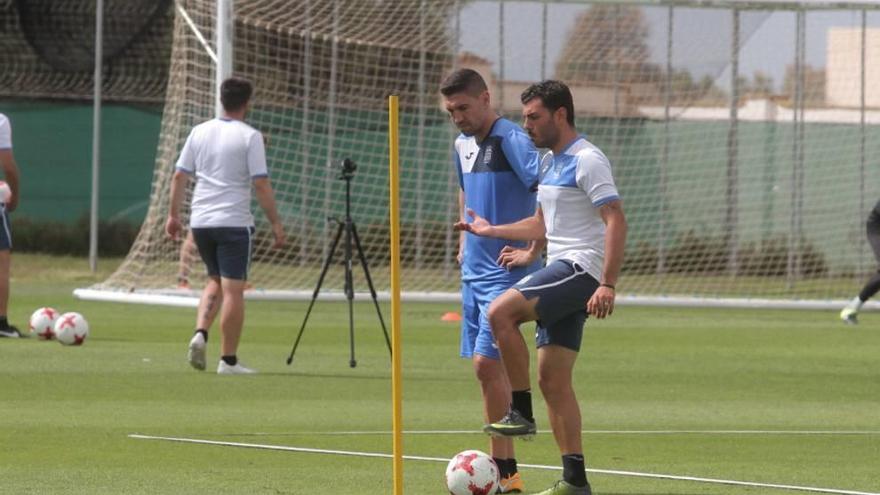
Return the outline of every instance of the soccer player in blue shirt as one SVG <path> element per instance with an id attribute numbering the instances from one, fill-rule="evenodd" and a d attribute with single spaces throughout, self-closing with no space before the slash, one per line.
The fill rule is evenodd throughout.
<path id="1" fill-rule="evenodd" d="M 490 105 L 490 96 L 485 81 L 476 71 L 460 68 L 443 81 L 440 88 L 445 108 L 461 133 L 455 140 L 453 158 L 460 181 L 459 207 L 462 221 L 466 221 L 464 211 L 471 211 L 496 223 L 511 223 L 533 215 L 535 210 L 539 155 L 531 140 L 521 128 L 509 120 L 499 117 Z M 510 385 L 488 322 L 488 307 L 495 298 L 507 290 L 517 281 L 540 267 L 539 255 L 544 245 L 543 241 L 529 243 L 479 237 L 469 233 L 461 232 L 458 259 L 461 266 L 463 319 L 461 333 L 461 357 L 471 358 L 482 391 L 485 419 L 489 422 L 499 421 L 506 413 L 511 400 Z M 498 465 L 502 480 L 499 493 L 523 492 L 523 483 L 517 470 L 512 441 L 508 438 L 492 438 L 491 454 Z"/>
<path id="2" fill-rule="evenodd" d="M 536 430 L 532 412 L 528 349 L 518 326 L 524 322 L 537 321 L 538 373 L 540 387 L 546 401 L 550 423 L 562 457 L 563 479 L 539 495 L 591 495 L 591 488 L 586 478 L 581 435 L 581 417 L 572 382 L 573 367 L 580 348 L 584 324 L 588 313 L 601 320 L 613 312 L 616 283 L 622 264 L 627 225 L 609 161 L 602 151 L 575 131 L 573 101 L 569 88 L 561 82 L 551 80 L 531 85 L 522 95 L 524 127 L 536 145 L 551 150 L 543 157 L 538 195 L 539 206 L 534 216 L 505 226 L 480 215 L 472 215 L 474 221 L 457 223 L 456 228 L 487 237 L 525 240 L 547 238 L 547 266 L 522 280 L 496 299 L 489 308 L 489 317 L 512 388 L 512 404 L 509 413 L 500 421 L 488 424 L 484 429 L 487 433 L 507 437 L 534 434 Z"/>

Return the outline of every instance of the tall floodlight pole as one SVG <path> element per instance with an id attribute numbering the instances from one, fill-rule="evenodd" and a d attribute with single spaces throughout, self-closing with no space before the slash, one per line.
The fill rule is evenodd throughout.
<path id="1" fill-rule="evenodd" d="M 103 0 L 97 0 L 95 20 L 95 59 L 93 109 L 93 132 L 90 222 L 89 263 L 92 274 L 97 271 L 98 227 L 99 185 L 101 135 L 102 78 L 103 64 Z"/>
<path id="2" fill-rule="evenodd" d="M 220 87 L 223 81 L 231 76 L 233 72 L 233 18 L 232 14 L 233 10 L 233 0 L 216 0 L 216 13 L 215 42 L 217 57 L 217 63 L 215 73 L 215 114 L 218 118 L 223 115 L 223 109 L 220 99 Z"/>

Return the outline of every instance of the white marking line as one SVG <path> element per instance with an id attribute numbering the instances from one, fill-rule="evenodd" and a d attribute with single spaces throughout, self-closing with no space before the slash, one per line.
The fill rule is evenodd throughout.
<path id="1" fill-rule="evenodd" d="M 590 473 L 647 478 L 686 481 L 727 485 L 765 488 L 845 495 L 880 495 L 880 493 L 778 484 L 683 476 L 614 470 L 592 469 L 586 469 Z M 208 440 L 133 434 L 127 435 L 134 439 L 168 441 L 174 442 L 269 450 L 336 455 L 379 458 L 393 458 L 391 454 L 309 448 Z M 404 455 L 403 458 L 407 460 L 426 461 L 448 463 L 449 459 L 444 458 Z M 533 464 L 518 464 L 519 467 L 560 471 L 561 467 Z"/>
<path id="2" fill-rule="evenodd" d="M 829 436 L 835 435 L 842 436 L 880 436 L 880 431 L 876 430 L 582 430 L 582 434 L 609 435 L 770 435 Z M 319 431 L 303 431 L 301 432 L 259 432 L 225 433 L 220 436 L 344 436 L 391 435 L 392 431 L 339 431 L 335 432 Z M 473 434 L 486 435 L 480 430 L 405 430 L 402 434 L 411 435 L 450 435 Z M 553 433 L 549 430 L 538 430 L 538 433 L 548 434 Z"/>

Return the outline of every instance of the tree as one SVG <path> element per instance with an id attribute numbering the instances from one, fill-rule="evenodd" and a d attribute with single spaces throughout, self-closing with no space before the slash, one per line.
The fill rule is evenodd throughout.
<path id="1" fill-rule="evenodd" d="M 802 88 L 804 96 L 804 104 L 810 106 L 820 106 L 825 104 L 825 71 L 821 68 L 814 68 L 808 64 L 803 67 L 803 79 Z M 783 92 L 793 103 L 796 98 L 796 75 L 794 66 L 790 65 L 786 67 L 783 85 Z"/>
<path id="2" fill-rule="evenodd" d="M 753 80 L 751 85 L 749 94 L 752 96 L 763 97 L 770 97 L 774 92 L 774 83 L 772 77 L 761 71 L 756 71 L 753 75 Z"/>
<path id="3" fill-rule="evenodd" d="M 578 18 L 556 68 L 556 77 L 569 83 L 612 84 L 616 81 L 622 84 L 658 82 L 662 79 L 660 70 L 656 65 L 648 63 L 650 53 L 647 44 L 649 28 L 641 9 L 637 7 L 616 5 L 594 5 Z"/>

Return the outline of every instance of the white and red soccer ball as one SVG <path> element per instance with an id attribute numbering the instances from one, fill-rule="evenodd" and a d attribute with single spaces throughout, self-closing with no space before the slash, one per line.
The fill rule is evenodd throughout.
<path id="1" fill-rule="evenodd" d="M 43 340 L 49 340 L 53 339 L 55 335 L 54 330 L 55 323 L 59 314 L 56 310 L 50 307 L 42 307 L 33 312 L 29 320 L 29 329 L 31 334 Z"/>
<path id="2" fill-rule="evenodd" d="M 88 323 L 81 314 L 74 312 L 68 312 L 59 316 L 55 323 L 54 331 L 56 338 L 61 344 L 68 345 L 81 345 L 85 340 L 89 333 L 89 328 Z"/>
<path id="3" fill-rule="evenodd" d="M 445 473 L 447 487 L 451 495 L 486 495 L 495 494 L 500 480 L 499 470 L 493 459 L 487 454 L 477 450 L 467 450 L 459 453 L 450 460 Z"/>

